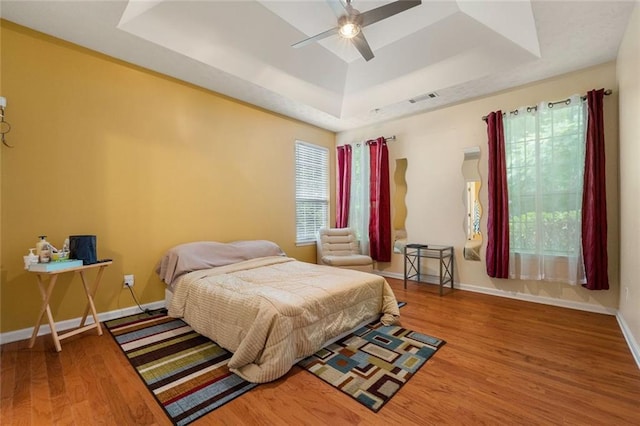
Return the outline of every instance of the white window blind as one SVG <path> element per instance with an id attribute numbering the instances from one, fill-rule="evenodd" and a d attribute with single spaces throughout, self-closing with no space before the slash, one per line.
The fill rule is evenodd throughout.
<path id="1" fill-rule="evenodd" d="M 296 182 L 296 244 L 302 244 L 315 242 L 317 232 L 320 227 L 328 225 L 329 191 L 329 153 L 327 148 L 303 142 L 296 141 L 295 148 Z"/>

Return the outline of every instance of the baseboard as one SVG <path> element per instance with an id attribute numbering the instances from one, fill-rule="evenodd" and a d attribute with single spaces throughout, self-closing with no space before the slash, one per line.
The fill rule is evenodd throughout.
<path id="1" fill-rule="evenodd" d="M 543 304 L 573 309 L 616 316 L 618 311 L 614 308 L 610 308 L 579 302 L 552 298 L 502 290 L 500 289 L 477 286 L 457 282 L 459 283 L 455 283 L 455 288 L 462 290 L 509 298 Z M 375 271 L 378 275 L 404 280 L 403 274 L 383 271 Z M 431 281 L 427 281 L 426 284 L 433 284 L 438 285 L 438 283 Z"/>
<path id="2" fill-rule="evenodd" d="M 615 316 L 618 312 L 617 309 L 600 306 L 574 301 L 557 299 L 553 298 L 503 290 L 492 288 L 488 288 L 461 283 L 457 283 L 456 285 L 459 289 L 503 297 L 526 301 L 560 307 Z"/>
<path id="3" fill-rule="evenodd" d="M 0 333 L 0 344 L 8 343 L 28 339 L 30 339 L 34 329 L 34 327 L 2 333 Z M 141 312 L 137 306 L 125 308 L 97 314 L 99 321 L 102 322 Z M 81 317 L 78 318 L 56 322 L 55 325 L 58 332 L 79 327 L 81 321 Z M 157 309 L 165 307 L 165 300 L 142 305 L 142 309 Z M 38 336 L 51 333 L 49 324 L 42 324 L 38 332 Z M 89 316 L 86 323 L 93 324 L 93 318 Z"/>
<path id="4" fill-rule="evenodd" d="M 616 316 L 622 332 L 639 369 L 640 369 L 640 347 L 638 343 L 635 339 L 624 319 L 619 312 Z"/>

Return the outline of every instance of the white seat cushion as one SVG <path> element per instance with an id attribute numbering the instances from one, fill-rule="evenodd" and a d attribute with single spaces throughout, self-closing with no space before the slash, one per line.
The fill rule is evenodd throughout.
<path id="1" fill-rule="evenodd" d="M 373 263 L 372 258 L 368 256 L 364 255 L 359 255 L 330 255 L 322 256 L 322 262 L 327 265 L 339 267 L 347 266 L 364 265 L 369 265 Z"/>

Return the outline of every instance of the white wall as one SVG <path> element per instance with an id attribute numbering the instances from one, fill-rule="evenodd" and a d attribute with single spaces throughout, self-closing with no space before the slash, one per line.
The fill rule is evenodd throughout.
<path id="1" fill-rule="evenodd" d="M 629 22 L 619 53 L 617 63 L 617 73 L 620 96 L 619 95 L 620 167 L 620 220 L 621 226 L 620 253 L 621 274 L 620 275 L 621 291 L 619 303 L 619 317 L 628 337 L 635 349 L 636 360 L 640 366 L 640 352 L 637 347 L 640 340 L 640 262 L 638 256 L 638 243 L 640 239 L 640 170 L 638 163 L 640 155 L 640 6 L 636 5 L 634 12 Z"/>
<path id="2" fill-rule="evenodd" d="M 407 230 L 409 242 L 454 245 L 456 252 L 456 280 L 462 287 L 471 286 L 477 290 L 523 298 L 543 300 L 549 303 L 603 312 L 613 313 L 618 306 L 619 294 L 619 270 L 618 171 L 617 98 L 615 64 L 609 63 L 462 104 L 422 114 L 338 134 L 337 144 L 351 143 L 381 136 L 397 135 L 397 140 L 389 143 L 391 167 L 395 164 L 395 158 L 408 158 L 407 183 Z M 559 100 L 576 93 L 585 94 L 589 89 L 612 88 L 614 94 L 605 98 L 605 133 L 607 148 L 607 180 L 609 230 L 609 274 L 611 286 L 610 291 L 590 291 L 578 286 L 542 282 L 492 279 L 486 273 L 484 258 L 486 251 L 486 237 L 482 251 L 482 262 L 464 260 L 462 253 L 465 236 L 463 225 L 465 211 L 463 201 L 464 182 L 461 171 L 464 147 L 481 146 L 480 173 L 485 185 L 487 177 L 487 148 L 486 125 L 480 117 L 497 110 L 511 110 L 524 105 L 534 105 L 544 100 Z M 382 271 L 398 274 L 403 272 L 401 255 L 394 255 L 393 263 L 380 265 Z M 486 236 L 487 194 L 484 185 L 479 192 L 484 211 L 481 231 Z"/>

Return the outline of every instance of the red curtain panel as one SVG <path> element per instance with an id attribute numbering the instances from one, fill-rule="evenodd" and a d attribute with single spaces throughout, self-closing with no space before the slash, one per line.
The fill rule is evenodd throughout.
<path id="1" fill-rule="evenodd" d="M 336 228 L 346 228 L 348 226 L 350 195 L 351 175 L 352 149 L 350 145 L 337 146 L 337 176 L 336 183 L 337 187 L 336 194 Z"/>
<path id="2" fill-rule="evenodd" d="M 370 218 L 369 222 L 370 254 L 373 260 L 384 262 L 391 262 L 391 232 L 390 209 L 390 193 L 388 148 L 384 137 L 381 137 L 376 140 L 368 142 L 370 153 Z"/>
<path id="3" fill-rule="evenodd" d="M 603 106 L 604 89 L 588 91 L 587 95 L 588 113 L 582 210 L 582 244 L 586 278 L 586 282 L 583 286 L 591 290 L 609 290 L 608 269 L 607 235 L 606 190 L 605 167 L 605 150 Z"/>
<path id="4" fill-rule="evenodd" d="M 488 151 L 489 156 L 488 163 L 489 174 L 488 179 L 488 202 L 487 245 L 486 262 L 487 272 L 490 277 L 509 278 L 509 225 L 508 194 L 503 120 L 501 111 L 490 113 L 487 117 Z"/>

